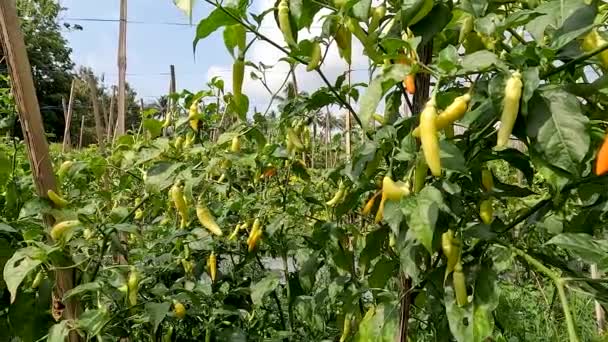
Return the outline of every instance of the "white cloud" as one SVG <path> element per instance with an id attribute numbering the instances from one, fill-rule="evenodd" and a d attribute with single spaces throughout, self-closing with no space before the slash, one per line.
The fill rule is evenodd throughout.
<path id="1" fill-rule="evenodd" d="M 274 67 L 266 72 L 266 80 L 270 89 L 275 93 L 282 85 L 289 70 L 289 65 L 285 62 L 279 61 L 285 54 L 269 43 L 257 40 L 247 54 L 246 59 L 255 64 L 262 62 L 266 65 L 273 65 Z M 271 96 L 259 81 L 255 81 L 250 78 L 251 68 L 247 68 L 243 91 L 250 98 L 250 108 L 257 107 L 258 110 L 263 110 L 267 106 Z M 348 70 L 348 65 L 339 55 L 335 42 L 331 47 L 322 66 L 322 71 L 332 84 L 337 77 Z M 353 36 L 352 67 L 351 79 L 353 83 L 368 79 L 368 58 L 363 53 L 363 49 L 360 43 Z M 297 65 L 296 76 L 299 90 L 309 92 L 326 85 L 317 72 L 307 72 L 305 65 Z M 268 14 L 262 24 L 261 33 L 282 46 L 286 46 L 281 31 L 277 26 L 273 14 Z M 208 69 L 207 76 L 209 80 L 215 76 L 223 77 L 227 89 L 231 89 L 232 83 L 230 71 L 232 65 L 213 65 Z M 317 15 L 310 31 L 305 29 L 298 32 L 298 39 L 305 39 L 321 35 L 322 16 L 329 12 L 322 9 Z M 257 9 L 258 13 L 274 5 L 274 0 L 261 0 Z M 252 37 L 250 32 L 248 38 Z"/>

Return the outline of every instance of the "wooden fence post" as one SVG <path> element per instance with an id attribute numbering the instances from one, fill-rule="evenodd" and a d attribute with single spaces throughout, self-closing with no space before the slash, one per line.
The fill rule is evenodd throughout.
<path id="1" fill-rule="evenodd" d="M 118 83 L 118 101 L 116 129 L 114 136 L 115 137 L 125 134 L 126 110 L 126 74 L 127 62 L 126 53 L 127 13 L 127 0 L 121 0 L 120 7 L 120 21 L 119 36 L 118 59 L 119 78 Z"/>
<path id="2" fill-rule="evenodd" d="M 37 194 L 41 197 L 47 197 L 47 190 L 57 190 L 56 182 L 45 134 L 35 89 L 29 61 L 21 28 L 14 1 L 10 0 L 1 0 L 0 5 L 0 26 L 3 50 L 7 59 L 11 77 L 11 83 L 21 125 Z M 65 292 L 73 288 L 75 272 L 73 268 L 62 268 L 55 271 L 56 279 L 53 300 L 53 307 L 66 305 L 62 313 L 64 319 L 77 320 L 79 312 L 79 303 L 73 299 L 60 304 Z M 79 342 L 81 337 L 74 331 L 69 337 L 69 342 Z M 45 215 L 44 221 L 49 227 L 53 222 L 52 216 Z"/>
<path id="3" fill-rule="evenodd" d="M 92 103 L 96 129 L 97 140 L 99 148 L 102 152 L 104 149 L 104 135 L 103 133 L 104 129 L 103 125 L 100 111 L 97 96 L 98 96 L 96 82 L 93 75 L 88 75 L 88 83 L 89 89 L 90 99 Z"/>
<path id="4" fill-rule="evenodd" d="M 113 130 L 115 126 L 114 111 L 114 107 L 116 95 L 116 90 L 113 86 L 112 89 L 112 94 L 110 100 L 108 119 L 108 124 L 106 128 L 106 131 L 107 141 L 111 141 L 113 134 Z"/>
<path id="5" fill-rule="evenodd" d="M 67 108 L 67 112 L 65 122 L 64 134 L 64 138 L 62 150 L 65 153 L 70 149 L 71 145 L 71 132 L 70 134 L 71 121 L 73 113 L 73 107 L 75 95 L 75 89 L 76 77 L 72 80 L 69 100 Z"/>

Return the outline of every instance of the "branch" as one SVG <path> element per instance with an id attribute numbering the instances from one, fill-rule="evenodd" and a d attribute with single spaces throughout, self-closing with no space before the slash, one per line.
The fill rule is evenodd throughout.
<path id="1" fill-rule="evenodd" d="M 552 75 L 562 71 L 568 68 L 573 65 L 590 58 L 608 49 L 608 44 L 604 44 L 604 45 L 599 47 L 580 56 L 556 68 L 545 73 L 541 78 L 545 78 Z"/>
<path id="2" fill-rule="evenodd" d="M 253 26 L 249 25 L 219 4 L 209 0 L 204 1 L 220 10 L 247 29 L 258 36 L 261 39 L 265 41 L 300 63 L 305 65 L 308 64 L 305 60 L 297 56 L 292 56 L 289 51 L 256 30 Z M 319 75 L 330 90 L 342 105 L 348 109 L 362 129 L 364 127 L 360 119 L 351 105 L 343 98 L 340 95 L 326 77 L 319 67 L 315 69 L 315 70 Z M 367 134 L 369 138 L 371 136 Z"/>
<path id="3" fill-rule="evenodd" d="M 531 208 L 526 212 L 517 218 L 503 230 L 498 233 L 502 234 L 512 229 L 520 223 L 527 219 L 544 206 L 553 201 L 552 197 L 540 201 Z M 595 181 L 603 180 L 608 179 L 608 174 L 600 176 L 593 176 L 581 179 L 577 181 L 571 183 L 565 186 L 560 192 L 561 195 L 568 192 L 582 184 L 591 183 Z"/>

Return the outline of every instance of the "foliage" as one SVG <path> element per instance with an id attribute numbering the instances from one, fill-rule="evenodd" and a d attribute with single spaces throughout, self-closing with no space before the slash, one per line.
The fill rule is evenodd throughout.
<path id="1" fill-rule="evenodd" d="M 608 304 L 606 280 L 589 278 L 590 264 L 608 272 L 606 231 L 607 176 L 593 174 L 595 155 L 606 131 L 602 113 L 608 104 L 600 47 L 585 53 L 580 44 L 592 28 L 604 34 L 607 12 L 594 1 L 460 2 L 387 0 L 387 11 L 372 30 L 371 1 L 282 1 L 279 22 L 285 32 L 289 20 L 293 44 L 271 43 L 287 56 L 281 62 L 306 65 L 315 40 L 326 49 L 336 40 L 343 60 L 350 61 L 349 31 L 360 43 L 374 68 L 370 84 L 350 84 L 344 75 L 330 81 L 323 72 L 324 61 L 315 70 L 326 84 L 310 94 L 297 92 L 295 83 L 277 107 L 278 117 L 251 111 L 246 93 L 237 100 L 220 79 L 213 79 L 204 90 L 169 95 L 173 104 L 162 118 L 154 109 L 141 112 L 141 128 L 116 139 L 105 154 L 92 148 L 61 154 L 51 145 L 61 194 L 70 204 L 63 209 L 34 194 L 30 169 L 22 145 L 11 139 L 0 145 L 1 218 L 4 303 L 0 331 L 29 342 L 49 334 L 48 341 L 61 341 L 71 329 L 89 339 L 191 341 L 289 340 L 294 341 L 393 341 L 399 332 L 416 341 L 598 340 L 590 303 Z M 198 26 L 194 44 L 223 28 L 225 44 L 236 60 L 247 57 L 247 48 L 261 40 L 270 41 L 260 31 L 264 17 L 275 9 L 252 15 L 247 1 L 216 2 L 205 0 L 215 8 Z M 414 132 L 422 105 L 430 98 L 440 113 L 458 96 L 468 93 L 472 97 L 459 129 L 419 134 L 438 140 L 442 174 L 431 176 Z M 54 320 L 41 308 L 49 306 L 53 275 L 62 266 L 76 269 L 76 286 L 52 303 L 57 311 L 62 303 L 77 299 L 83 309 L 78 321 Z M 524 84 L 509 148 L 495 148 L 507 81 L 517 69 Z M 320 124 L 319 113 L 339 107 L 349 110 L 358 127 L 351 131 L 354 146 L 347 159 L 339 135 Z M 404 78 L 416 73 L 413 117 L 401 115 Z M 58 222 L 79 220 L 80 225 L 67 230 L 55 241 L 49 241 L 43 214 Z M 297 32 L 310 26 L 323 6 L 321 36 L 298 40 Z M 247 64 L 263 87 L 268 66 Z M 480 218 L 480 204 L 490 202 L 493 210 L 486 224 Z M 243 48 L 234 25 L 246 27 L 250 44 Z M 377 218 L 360 213 L 370 198 Z M 197 221 L 196 207 L 207 207 L 211 216 Z M 222 237 L 207 230 L 212 219 L 221 227 Z M 434 84 L 428 97 L 420 85 L 431 78 Z M 482 171 L 490 170 L 494 183 L 482 182 Z M 450 270 L 445 253 L 458 258 Z M 210 255 L 217 256 L 217 276 L 214 270 Z M 374 116 L 382 102 L 385 116 Z"/>

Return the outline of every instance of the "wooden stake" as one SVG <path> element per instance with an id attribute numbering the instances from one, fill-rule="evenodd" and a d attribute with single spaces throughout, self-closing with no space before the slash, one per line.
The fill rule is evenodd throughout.
<path id="1" fill-rule="evenodd" d="M 347 111 L 345 115 L 345 132 L 344 130 L 345 138 L 345 148 L 346 152 L 347 160 L 351 161 L 351 150 L 352 146 L 351 139 L 351 115 L 350 111 Z M 349 63 L 348 70 L 348 80 L 349 88 L 351 85 L 351 77 L 352 69 L 350 64 Z M 350 105 L 350 96 L 348 100 L 348 101 Z"/>
<path id="2" fill-rule="evenodd" d="M 89 88 L 89 94 L 91 103 L 92 103 L 95 122 L 96 133 L 97 137 L 97 142 L 100 150 L 103 151 L 104 149 L 104 129 L 103 125 L 97 97 L 97 89 L 95 77 L 94 75 L 89 75 L 87 81 Z"/>
<path id="3" fill-rule="evenodd" d="M 31 168 L 35 187 L 38 196 L 46 198 L 48 190 L 57 190 L 55 178 L 41 116 L 28 57 L 22 32 L 14 1 L 2 0 L 0 4 L 0 26 L 3 52 L 6 56 L 11 77 L 11 83 L 16 105 L 19 113 L 19 118 Z M 74 268 L 58 268 L 55 272 L 56 280 L 53 299 L 54 307 L 59 306 L 65 292 L 74 287 Z M 62 313 L 64 319 L 77 321 L 79 310 L 79 304 L 75 299 L 64 301 L 65 308 Z M 80 342 L 80 336 L 75 331 L 69 335 L 69 342 Z M 44 215 L 44 221 L 48 228 L 53 222 L 53 217 L 49 215 Z"/>
<path id="4" fill-rule="evenodd" d="M 595 301 L 595 309 L 596 319 L 598 331 L 598 335 L 603 335 L 606 330 L 606 314 L 601 304 L 597 301 Z M 591 264 L 591 279 L 600 279 L 600 274 L 598 270 L 597 264 Z"/>
<path id="5" fill-rule="evenodd" d="M 114 107 L 116 94 L 116 90 L 113 86 L 112 89 L 112 94 L 111 94 L 109 110 L 108 124 L 106 128 L 106 136 L 107 136 L 106 140 L 109 141 L 111 140 L 113 133 L 113 129 L 115 126 L 114 111 Z"/>
<path id="6" fill-rule="evenodd" d="M 176 86 L 175 67 L 174 65 L 170 65 L 170 78 L 169 93 L 170 95 L 176 93 Z M 174 102 L 170 97 L 167 102 L 167 106 L 165 115 L 168 116 L 172 116 L 174 112 Z M 168 127 L 164 129 L 163 136 L 168 136 L 169 128 L 170 127 Z"/>
<path id="7" fill-rule="evenodd" d="M 120 18 L 119 37 L 118 60 L 119 77 L 118 84 L 118 104 L 116 128 L 114 138 L 121 135 L 125 134 L 126 110 L 126 70 L 127 66 L 126 47 L 127 21 L 127 0 L 121 0 L 120 7 Z"/>
<path id="8" fill-rule="evenodd" d="M 74 100 L 75 96 L 75 90 L 76 78 L 74 78 L 71 85 L 70 96 L 67 109 L 67 115 L 65 120 L 64 137 L 63 146 L 62 151 L 65 153 L 70 149 L 71 145 L 71 135 L 70 131 Z"/>
<path id="9" fill-rule="evenodd" d="M 81 119 L 80 129 L 79 136 L 79 141 L 78 148 L 81 149 L 82 149 L 83 143 L 83 135 L 85 119 L 85 118 L 84 114 Z"/>

